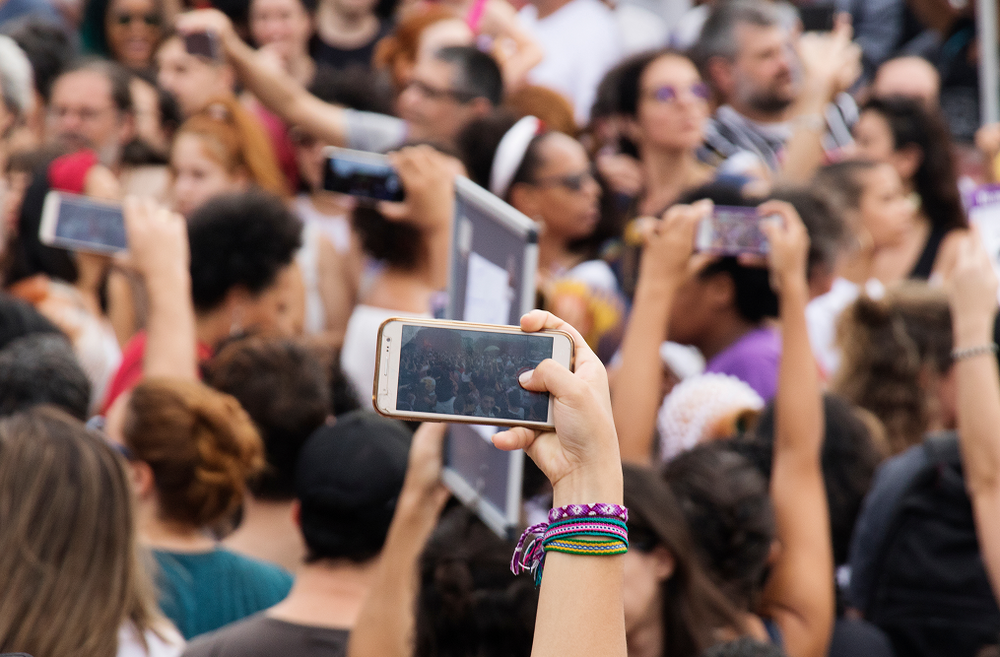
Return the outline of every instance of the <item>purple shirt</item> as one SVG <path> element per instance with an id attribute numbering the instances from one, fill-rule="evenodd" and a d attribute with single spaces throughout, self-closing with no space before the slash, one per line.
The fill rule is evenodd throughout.
<path id="1" fill-rule="evenodd" d="M 749 332 L 711 359 L 706 366 L 706 372 L 732 375 L 747 383 L 753 389 L 767 402 L 776 395 L 781 348 L 780 335 L 776 330 L 766 327 Z"/>

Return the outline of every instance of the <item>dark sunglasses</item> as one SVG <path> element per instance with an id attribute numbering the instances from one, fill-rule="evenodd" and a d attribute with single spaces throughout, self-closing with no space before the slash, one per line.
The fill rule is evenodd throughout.
<path id="1" fill-rule="evenodd" d="M 580 192 L 587 183 L 596 180 L 593 171 L 588 169 L 579 173 L 565 176 L 537 180 L 534 184 L 540 186 L 560 186 L 572 192 Z"/>
<path id="2" fill-rule="evenodd" d="M 661 103 L 671 103 L 676 102 L 680 95 L 685 89 L 670 85 L 665 85 L 649 91 L 647 96 Z M 692 85 L 687 89 L 696 99 L 706 101 L 710 99 L 711 95 L 711 91 L 707 84 L 699 82 Z"/>
<path id="3" fill-rule="evenodd" d="M 117 13 L 114 18 L 116 24 L 120 26 L 126 26 L 130 25 L 134 22 L 140 21 L 149 27 L 159 27 L 162 23 L 162 18 L 159 14 L 153 13 L 139 14 Z"/>

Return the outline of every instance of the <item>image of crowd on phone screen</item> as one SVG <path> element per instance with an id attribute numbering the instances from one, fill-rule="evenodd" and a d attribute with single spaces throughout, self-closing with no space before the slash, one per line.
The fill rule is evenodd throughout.
<path id="1" fill-rule="evenodd" d="M 549 396 L 544 393 L 532 393 L 521 387 L 518 377 L 552 354 L 551 338 L 540 336 L 523 336 L 469 331 L 459 331 L 430 327 L 404 326 L 399 365 L 397 410 L 545 422 L 548 417 Z"/>

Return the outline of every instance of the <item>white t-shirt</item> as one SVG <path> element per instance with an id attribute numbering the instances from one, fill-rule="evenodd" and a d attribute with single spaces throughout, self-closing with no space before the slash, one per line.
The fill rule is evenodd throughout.
<path id="1" fill-rule="evenodd" d="M 573 102 L 577 123 L 584 124 L 588 121 L 598 85 L 606 72 L 623 57 L 623 48 L 614 13 L 598 0 L 572 0 L 550 15 L 539 20 L 537 8 L 529 3 L 518 14 L 524 28 L 533 35 L 544 51 L 544 60 L 529 73 L 529 82 L 553 89 L 565 95 Z"/>
<path id="2" fill-rule="evenodd" d="M 341 369 L 353 386 L 359 402 L 365 408 L 369 408 L 371 392 L 373 388 L 375 369 L 375 360 L 378 348 L 377 341 L 378 328 L 384 321 L 393 317 L 411 317 L 430 318 L 430 314 L 416 314 L 366 305 L 356 305 L 348 322 L 341 352 Z"/>

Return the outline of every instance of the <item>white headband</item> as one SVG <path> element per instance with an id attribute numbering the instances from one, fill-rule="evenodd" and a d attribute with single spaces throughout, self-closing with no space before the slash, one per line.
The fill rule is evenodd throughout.
<path id="1" fill-rule="evenodd" d="M 538 133 L 542 122 L 534 116 L 526 116 L 513 125 L 504 135 L 499 144 L 493 159 L 492 169 L 490 177 L 490 191 L 495 195 L 501 198 L 505 197 L 515 173 L 522 163 L 530 142 Z"/>

